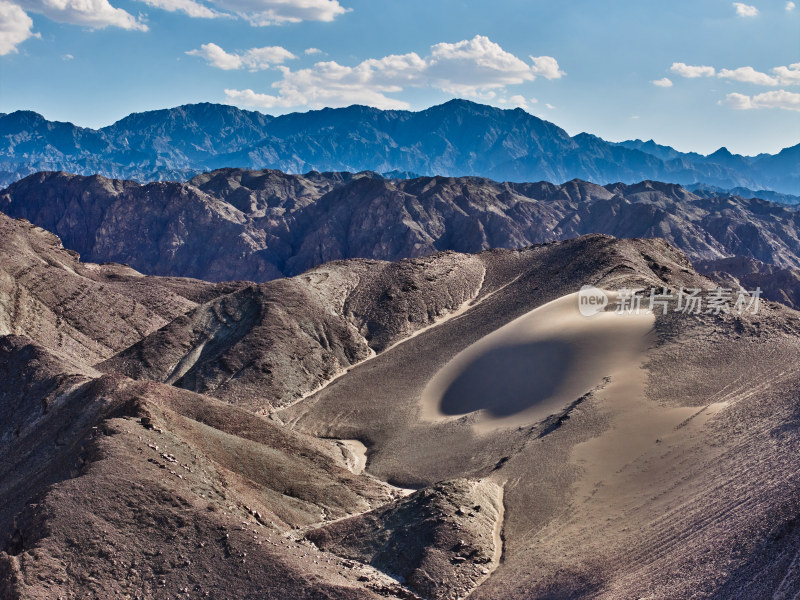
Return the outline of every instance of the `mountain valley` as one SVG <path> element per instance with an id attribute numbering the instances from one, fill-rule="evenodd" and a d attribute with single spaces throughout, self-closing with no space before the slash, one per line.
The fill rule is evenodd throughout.
<path id="1" fill-rule="evenodd" d="M 452 598 L 614 598 L 683 596 L 703 590 L 703 597 L 796 595 L 799 534 L 797 525 L 798 385 L 800 318 L 794 310 L 763 300 L 757 313 L 685 314 L 660 310 L 640 316 L 580 317 L 576 293 L 586 283 L 610 290 L 657 287 L 714 289 L 715 284 L 696 273 L 684 254 L 662 240 L 621 240 L 597 234 L 522 248 L 467 254 L 449 251 L 392 262 L 356 258 L 322 264 L 292 278 L 260 283 L 207 283 L 194 279 L 147 276 L 121 265 L 82 263 L 55 236 L 26 222 L 0 215 L 2 337 L 0 344 L 2 487 L 0 594 L 9 598 L 110 597 Z M 506 346 L 524 358 L 522 343 L 534 361 L 506 362 L 507 376 L 535 382 L 557 373 L 575 373 L 545 420 L 526 405 L 504 405 L 487 396 L 454 406 L 430 386 L 468 359 L 478 365 Z M 490 339 L 490 354 L 469 358 Z M 631 325 L 607 329 L 607 318 Z"/>

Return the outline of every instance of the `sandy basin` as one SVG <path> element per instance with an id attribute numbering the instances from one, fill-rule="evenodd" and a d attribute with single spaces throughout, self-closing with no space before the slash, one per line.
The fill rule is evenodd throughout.
<path id="1" fill-rule="evenodd" d="M 423 392 L 421 418 L 430 421 L 457 418 L 475 412 L 477 429 L 523 426 L 534 423 L 560 411 L 584 394 L 603 385 L 606 376 L 619 385 L 629 378 L 632 382 L 641 380 L 640 369 L 655 320 L 652 313 L 643 310 L 638 314 L 618 314 L 613 310 L 617 295 L 609 293 L 611 309 L 588 317 L 579 313 L 578 293 L 567 295 L 531 311 L 481 339 L 457 355 L 434 376 Z M 619 387 L 633 394 L 640 394 L 640 385 Z"/>

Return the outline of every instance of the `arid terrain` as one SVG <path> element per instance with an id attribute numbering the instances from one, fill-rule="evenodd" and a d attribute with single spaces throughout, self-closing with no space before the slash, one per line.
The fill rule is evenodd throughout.
<path id="1" fill-rule="evenodd" d="M 222 169 L 197 176 L 187 183 L 159 182 L 143 185 L 129 181 L 55 173 L 36 173 L 0 191 L 0 210 L 13 217 L 21 217 L 60 236 L 66 248 L 77 251 L 85 261 L 124 263 L 149 275 L 194 277 L 209 281 L 242 280 L 261 282 L 298 274 L 329 261 L 353 258 L 388 260 L 425 256 L 445 249 L 469 254 L 497 248 L 513 249 L 595 233 L 624 238 L 664 238 L 697 263 L 702 272 L 729 287 L 761 287 L 765 297 L 795 307 L 800 295 L 800 239 L 800 209 L 796 206 L 712 192 L 693 193 L 680 186 L 652 181 L 601 186 L 577 179 L 558 186 L 550 183 L 503 183 L 475 177 L 421 177 L 389 180 L 375 173 L 315 173 L 288 175 L 280 172 Z"/>
<path id="2" fill-rule="evenodd" d="M 0 595 L 4 598 L 573 598 L 792 598 L 800 594 L 800 410 L 800 312 L 762 298 L 757 312 L 684 314 L 674 303 L 638 314 L 614 314 L 621 289 L 717 288 L 694 268 L 683 252 L 662 239 L 621 239 L 596 234 L 514 249 L 467 254 L 449 251 L 391 262 L 364 258 L 321 263 L 298 275 L 257 284 L 148 276 L 120 264 L 81 262 L 55 235 L 0 214 Z M 587 284 L 611 291 L 608 309 L 588 318 L 579 312 L 578 293 Z M 737 266 L 737 278 L 773 267 Z"/>
<path id="3" fill-rule="evenodd" d="M 599 2 L 284 0 L 0 0 L 0 600 L 800 600 L 800 45 L 800 2 Z"/>

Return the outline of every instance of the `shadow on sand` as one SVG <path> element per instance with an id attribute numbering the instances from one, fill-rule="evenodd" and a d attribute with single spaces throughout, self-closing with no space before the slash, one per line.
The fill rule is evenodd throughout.
<path id="1" fill-rule="evenodd" d="M 449 386 L 442 397 L 440 409 L 444 415 L 460 415 L 483 409 L 495 417 L 507 417 L 525 410 L 554 396 L 563 384 L 574 361 L 574 350 L 570 344 L 550 341 L 536 342 L 499 347 L 477 357 L 463 370 Z"/>

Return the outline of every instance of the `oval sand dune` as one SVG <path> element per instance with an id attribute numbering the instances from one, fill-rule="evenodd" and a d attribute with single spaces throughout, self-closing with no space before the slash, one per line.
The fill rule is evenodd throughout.
<path id="1" fill-rule="evenodd" d="M 450 419 L 476 412 L 478 429 L 529 425 L 558 412 L 587 392 L 601 384 L 604 377 L 611 377 L 616 381 L 637 376 L 654 322 L 654 316 L 648 310 L 638 314 L 618 314 L 610 310 L 587 318 L 578 311 L 578 294 L 570 294 L 540 307 L 518 318 L 478 341 L 460 353 L 435 375 L 423 391 L 422 416 L 425 420 Z M 612 307 L 616 296 L 609 293 Z"/>

